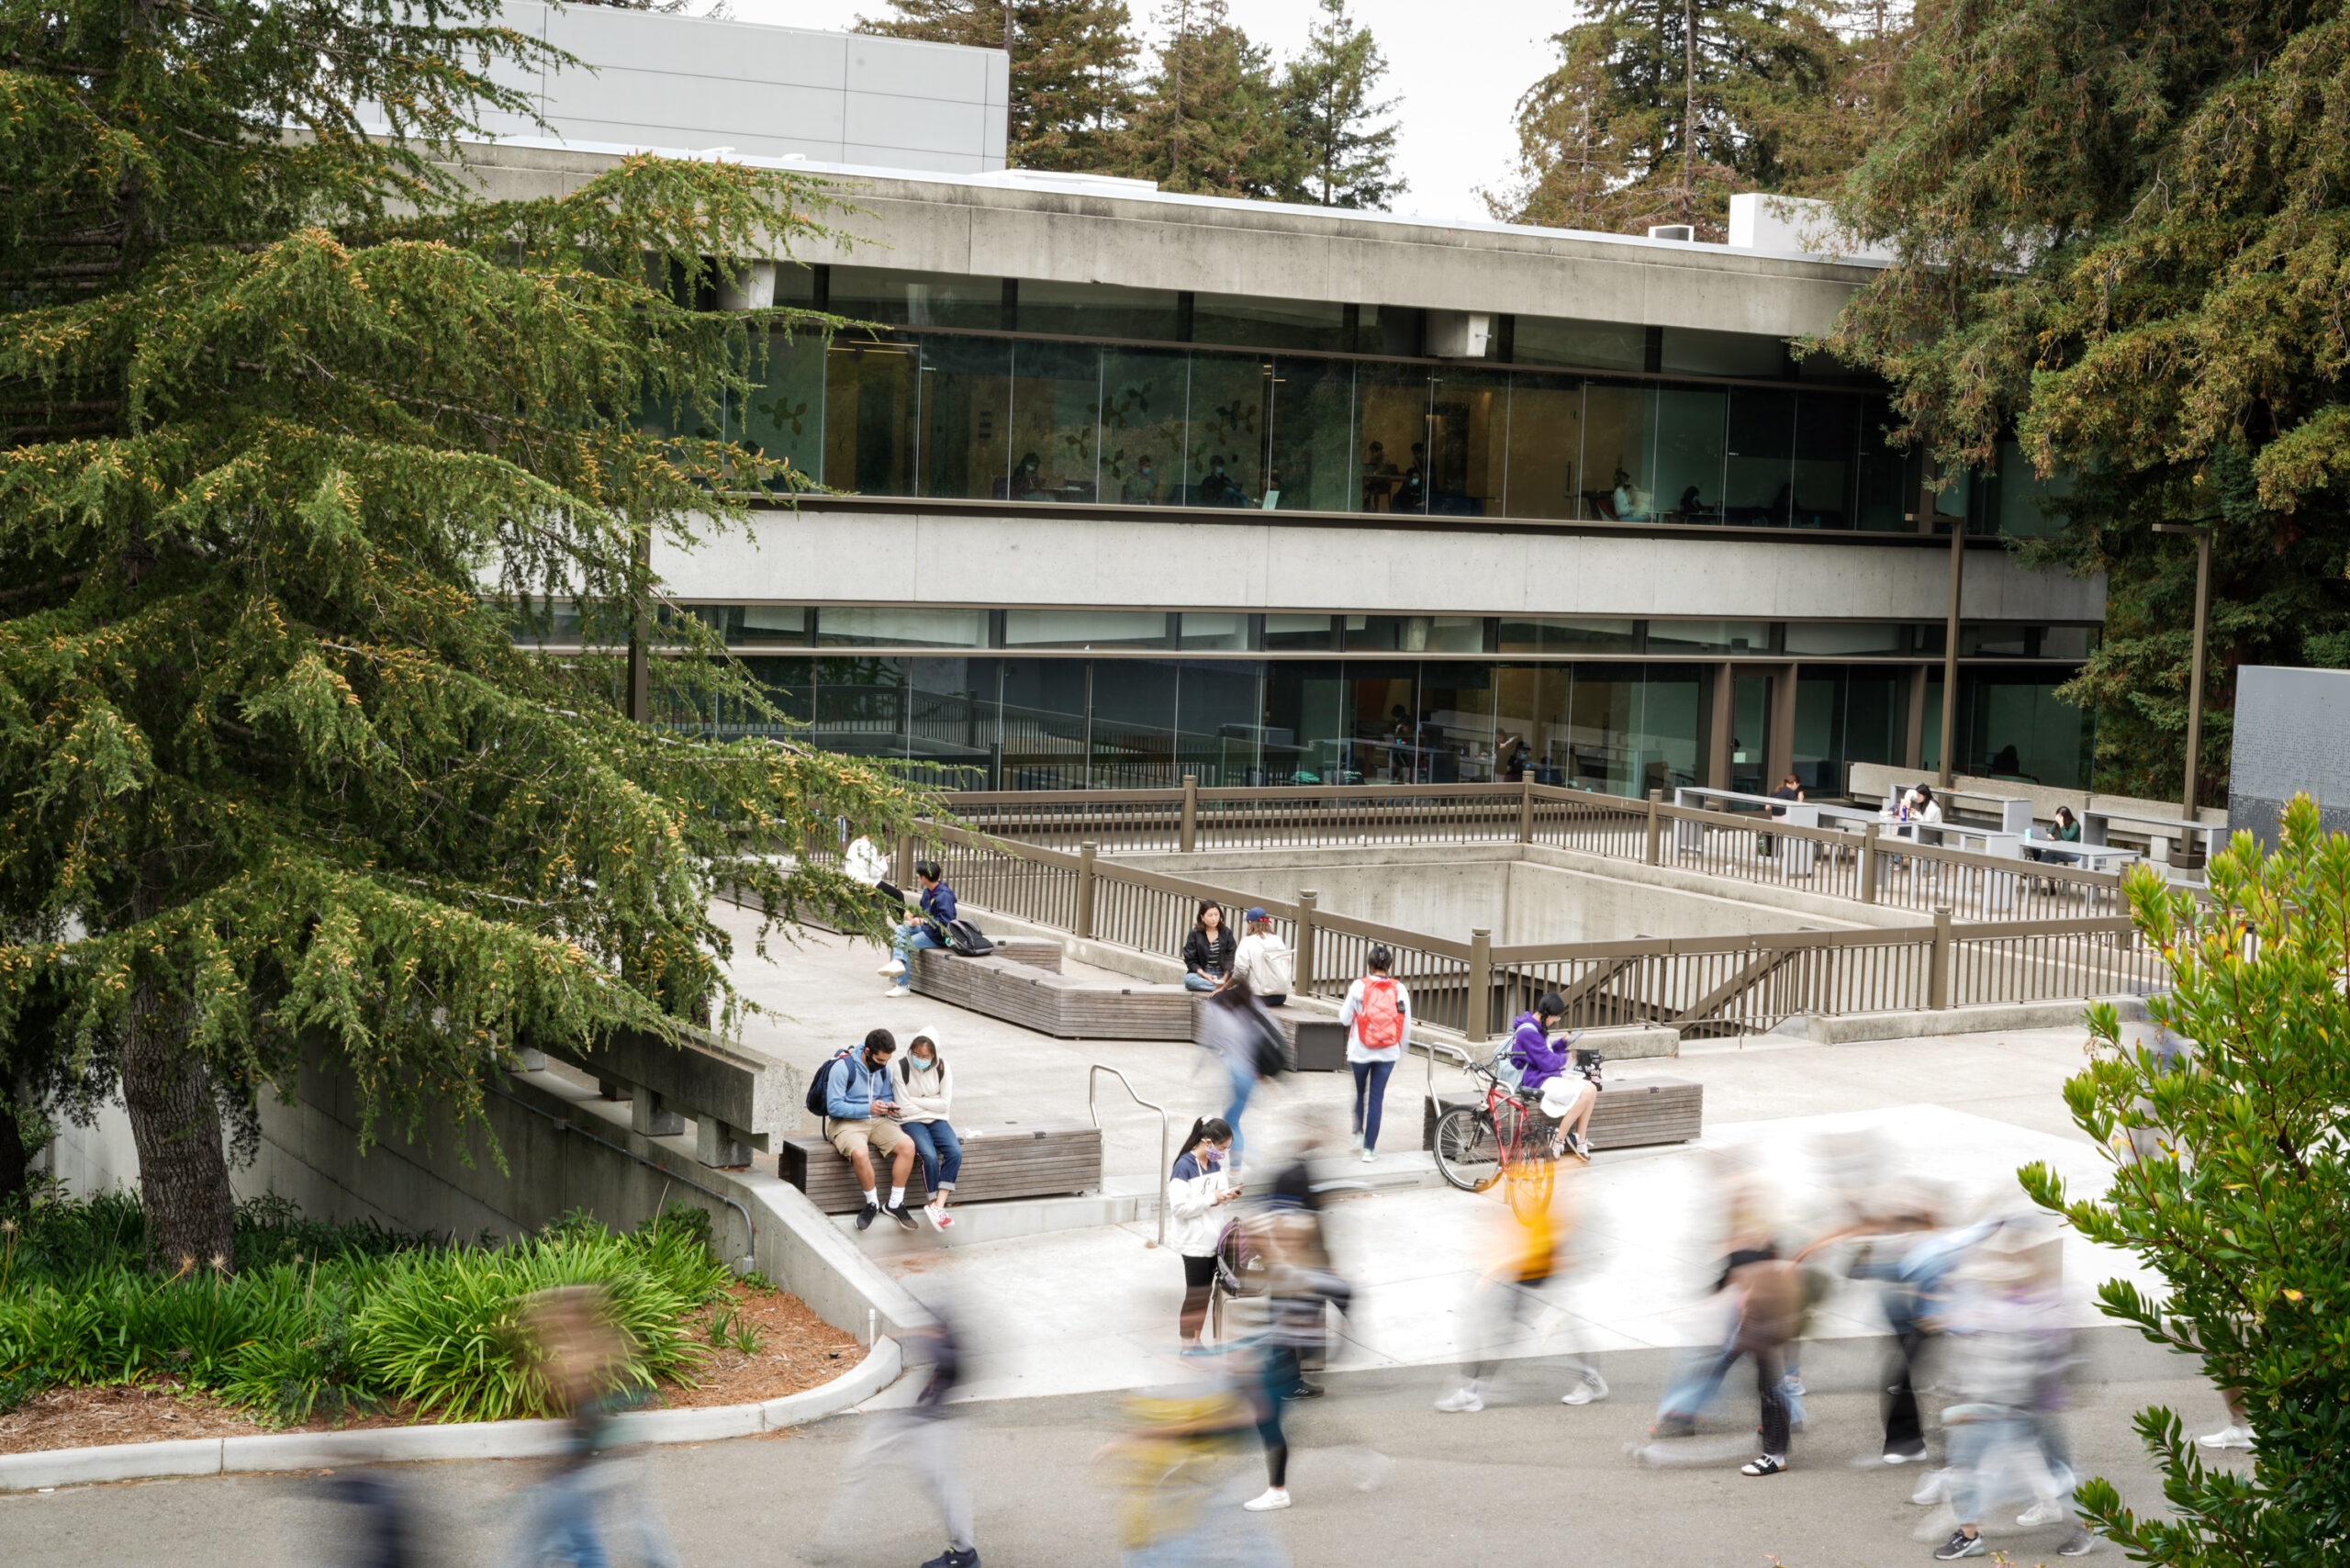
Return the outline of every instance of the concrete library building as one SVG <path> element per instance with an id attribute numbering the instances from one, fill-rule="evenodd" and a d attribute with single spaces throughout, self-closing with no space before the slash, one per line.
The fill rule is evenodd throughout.
<path id="1" fill-rule="evenodd" d="M 2103 582 L 2024 568 L 2003 542 L 2043 530 L 2047 487 L 2009 446 L 1995 469 L 1935 490 L 1916 457 L 1888 445 L 1883 384 L 1792 345 L 1828 328 L 1874 263 L 1817 254 L 1785 205 L 1740 197 L 1728 245 L 1177 196 L 1141 182 L 1005 168 L 1006 57 L 992 51 L 614 10 L 518 6 L 510 17 L 599 69 L 534 81 L 545 124 L 517 120 L 463 153 L 490 195 L 559 192 L 633 149 L 772 163 L 839 182 L 852 240 L 757 268 L 753 293 L 876 323 L 873 330 L 778 336 L 759 390 L 725 414 L 725 434 L 789 461 L 834 492 L 761 508 L 752 534 L 655 561 L 666 592 L 711 622 L 822 745 L 938 764 L 960 788 L 1013 790 L 1530 779 L 1628 795 L 1689 784 L 1759 791 L 1787 774 L 1838 793 L 1853 762 L 1938 770 L 1946 702 L 1954 771 L 2076 790 L 2093 787 L 2088 716 L 2053 697 L 2099 636 Z"/>

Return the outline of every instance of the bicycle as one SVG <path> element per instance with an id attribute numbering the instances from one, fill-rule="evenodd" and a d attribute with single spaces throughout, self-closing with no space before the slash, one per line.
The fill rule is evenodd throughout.
<path id="1" fill-rule="evenodd" d="M 1482 1104 L 1453 1106 L 1440 1116 L 1435 1128 L 1434 1153 L 1440 1174 L 1454 1187 L 1480 1193 L 1489 1190 L 1506 1173 L 1511 1177 L 1507 1195 L 1512 1211 L 1523 1221 L 1549 1205 L 1551 1198 L 1553 1172 L 1551 1123 L 1534 1106 L 1522 1100 L 1493 1064 L 1472 1064 L 1468 1071 L 1485 1085 Z"/>

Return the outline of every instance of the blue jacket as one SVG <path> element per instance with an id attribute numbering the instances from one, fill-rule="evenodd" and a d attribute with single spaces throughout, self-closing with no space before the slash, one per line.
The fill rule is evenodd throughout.
<path id="1" fill-rule="evenodd" d="M 957 900 L 953 890 L 942 880 L 934 887 L 925 890 L 920 894 L 919 904 L 924 917 L 942 928 L 957 919 Z"/>
<path id="2" fill-rule="evenodd" d="M 1520 1088 L 1528 1092 L 1539 1091 L 1543 1085 L 1567 1069 L 1570 1060 L 1566 1050 L 1551 1042 L 1535 1014 L 1528 1013 L 1518 1015 L 1512 1042 L 1512 1058 L 1522 1070 Z"/>
<path id="3" fill-rule="evenodd" d="M 894 1093 L 887 1070 L 868 1067 L 860 1049 L 839 1060 L 826 1084 L 828 1114 L 833 1120 L 869 1120 L 873 1101 L 893 1101 Z"/>

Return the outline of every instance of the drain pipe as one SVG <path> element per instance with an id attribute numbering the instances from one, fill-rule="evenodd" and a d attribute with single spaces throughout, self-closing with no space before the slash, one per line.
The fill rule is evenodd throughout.
<path id="1" fill-rule="evenodd" d="M 730 1206 L 743 1218 L 751 1249 L 744 1261 L 755 1265 L 756 1230 L 749 1211 L 741 1202 L 678 1173 L 624 1147 L 592 1138 L 603 1148 L 657 1172 L 669 1181 L 688 1186 Z M 490 1084 L 489 1092 L 550 1122 L 565 1132 L 580 1132 L 569 1117 L 556 1115 Z M 736 1273 L 746 1271 L 738 1265 Z"/>

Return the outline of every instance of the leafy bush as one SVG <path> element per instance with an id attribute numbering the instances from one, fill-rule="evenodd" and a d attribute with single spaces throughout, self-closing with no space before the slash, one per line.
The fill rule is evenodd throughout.
<path id="1" fill-rule="evenodd" d="M 623 1237 L 580 1215 L 518 1242 L 436 1248 L 375 1226 L 329 1226 L 275 1208 L 240 1214 L 240 1255 L 280 1260 L 228 1277 L 209 1272 L 163 1279 L 143 1271 L 143 1229 L 134 1201 L 113 1197 L 44 1207 L 0 1242 L 0 1411 L 50 1386 L 135 1383 L 168 1374 L 281 1421 L 295 1422 L 407 1398 L 424 1415 L 462 1421 L 553 1413 L 547 1388 L 518 1329 L 522 1302 L 535 1291 L 588 1282 L 605 1286 L 618 1327 L 633 1349 L 622 1382 L 642 1391 L 660 1381 L 688 1381 L 709 1354 L 684 1320 L 720 1294 L 731 1277 L 710 1249 L 707 1215 L 676 1208 Z M 92 1261 L 66 1269 L 76 1244 Z"/>

